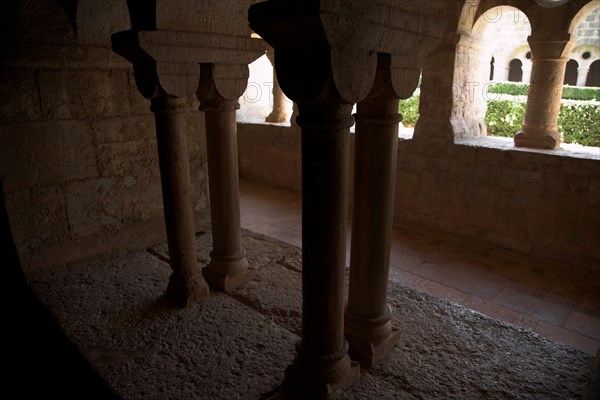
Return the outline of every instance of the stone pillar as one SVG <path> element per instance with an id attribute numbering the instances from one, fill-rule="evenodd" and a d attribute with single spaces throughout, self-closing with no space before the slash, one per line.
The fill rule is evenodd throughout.
<path id="1" fill-rule="evenodd" d="M 285 104 L 286 101 L 285 96 L 279 84 L 276 72 L 274 66 L 274 50 L 270 45 L 267 49 L 267 56 L 270 61 L 273 68 L 273 87 L 272 91 L 273 99 L 273 108 L 271 113 L 266 117 L 265 121 L 273 123 L 281 123 L 287 121 L 286 109 Z"/>
<path id="2" fill-rule="evenodd" d="M 516 134 L 514 140 L 516 146 L 549 149 L 555 149 L 560 147 L 561 139 L 557 123 L 561 104 L 562 90 L 566 65 L 571 50 L 574 43 L 568 40 L 556 41 L 549 41 L 539 40 L 530 36 L 529 41 L 532 51 L 532 63 L 531 80 L 528 93 L 528 97 L 524 121 L 521 131 Z"/>
<path id="3" fill-rule="evenodd" d="M 224 91 L 219 91 L 219 77 L 215 77 L 215 64 L 201 64 L 201 80 L 198 95 L 200 102 L 200 110 L 205 112 L 209 182 L 209 192 L 210 196 L 213 249 L 210 254 L 211 260 L 208 266 L 203 269 L 204 276 L 211 286 L 224 291 L 228 291 L 253 278 L 256 273 L 255 269 L 249 269 L 241 239 L 241 231 L 239 197 L 239 184 L 236 111 L 239 107 L 238 97 L 223 95 Z"/>
<path id="4" fill-rule="evenodd" d="M 155 115 L 157 142 L 165 219 L 169 252 L 170 264 L 173 271 L 170 277 L 166 293 L 166 297 L 179 306 L 189 306 L 202 300 L 209 295 L 208 287 L 201 274 L 197 261 L 193 210 L 191 199 L 191 190 L 189 170 L 189 156 L 186 138 L 185 125 L 181 112 L 183 100 L 164 93 L 152 99 L 151 108 Z"/>
<path id="5" fill-rule="evenodd" d="M 485 97 L 481 95 L 481 91 L 488 80 L 486 64 L 481 60 L 482 44 L 481 40 L 466 34 L 447 33 L 444 37 L 442 43 L 426 56 L 422 72 L 421 97 L 419 110 L 420 116 L 414 130 L 413 141 L 418 142 L 436 143 L 446 145 L 460 139 L 468 139 L 487 135 L 487 128 L 485 122 L 485 114 L 486 106 Z"/>
<path id="6" fill-rule="evenodd" d="M 503 82 L 508 81 L 509 72 L 510 70 L 509 65 L 509 61 L 507 57 L 503 55 L 494 56 L 494 77 L 493 81 L 498 82 Z"/>
<path id="7" fill-rule="evenodd" d="M 522 67 L 522 83 L 530 83 L 531 81 L 532 62 L 529 60 L 525 59 L 523 62 Z"/>
<path id="8" fill-rule="evenodd" d="M 590 70 L 589 65 L 587 66 L 583 66 L 579 68 L 578 69 L 578 74 L 576 86 L 585 87 L 586 85 L 588 75 Z"/>
<path id="9" fill-rule="evenodd" d="M 296 361 L 286 370 L 284 386 L 289 393 L 295 393 L 299 398 L 322 399 L 334 398 L 337 391 L 343 390 L 359 379 L 360 370 L 357 363 L 352 362 L 347 354 L 348 346 L 343 334 L 344 290 L 344 272 L 346 256 L 346 243 L 348 200 L 348 169 L 349 129 L 354 122 L 351 115 L 352 105 L 341 103 L 331 95 L 316 103 L 299 103 L 299 116 L 297 120 L 302 130 L 302 220 L 303 266 L 302 270 L 303 292 L 303 313 L 302 340 L 298 343 Z"/>
<path id="10" fill-rule="evenodd" d="M 360 362 L 362 367 L 370 367 L 373 363 L 387 355 L 398 341 L 400 333 L 391 327 L 391 311 L 387 303 L 387 290 L 391 241 L 399 123 L 402 119 L 398 111 L 398 97 L 391 86 L 389 57 L 380 56 L 373 89 L 367 98 L 358 104 L 356 116 L 355 163 L 353 219 L 349 296 L 345 316 L 345 335 L 350 344 L 350 357 Z"/>

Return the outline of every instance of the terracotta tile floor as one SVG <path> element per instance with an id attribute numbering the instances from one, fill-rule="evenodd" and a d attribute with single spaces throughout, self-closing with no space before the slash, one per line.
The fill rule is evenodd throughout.
<path id="1" fill-rule="evenodd" d="M 412 232 L 395 230 L 392 239 L 390 278 L 434 296 L 447 299 L 492 317 L 533 331 L 544 337 L 570 345 L 594 355 L 600 347 L 600 273 L 578 272 L 575 265 L 565 265 L 552 261 L 494 247 L 470 246 Z M 301 204 L 300 193 L 275 188 L 244 180 L 240 181 L 242 223 L 243 227 L 301 247 Z"/>

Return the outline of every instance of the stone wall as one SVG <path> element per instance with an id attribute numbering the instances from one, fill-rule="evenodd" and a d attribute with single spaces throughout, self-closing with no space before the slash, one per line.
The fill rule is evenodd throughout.
<path id="1" fill-rule="evenodd" d="M 592 45 L 600 47 L 600 7 L 587 16 L 583 22 L 581 22 L 576 31 L 577 41 L 577 46 L 586 45 Z"/>
<path id="2" fill-rule="evenodd" d="M 409 140 L 401 140 L 399 144 L 394 218 L 396 227 L 418 230 L 476 243 L 481 241 L 509 248 L 571 262 L 584 268 L 600 269 L 600 154 L 577 154 L 568 150 L 541 151 L 516 149 L 510 139 L 481 138 L 468 140 L 458 144 L 430 144 Z M 300 190 L 300 138 L 298 129 L 278 126 L 238 124 L 241 176 L 276 186 Z"/>
<path id="3" fill-rule="evenodd" d="M 125 1 L 80 1 L 77 9 L 70 8 L 68 1 L 48 0 L 44 2 L 5 0 L 0 7 L 0 41 L 0 94 L 4 100 L 0 105 L 0 174 L 12 229 L 25 269 L 44 268 L 73 262 L 99 255 L 107 255 L 142 248 L 164 240 L 164 228 L 160 182 L 153 116 L 148 101 L 137 92 L 130 63 L 110 50 L 110 33 L 130 27 Z M 207 224 L 207 201 L 206 154 L 203 115 L 198 111 L 195 99 L 190 99 L 190 111 L 187 115 L 191 161 L 194 209 L 197 214 L 198 230 Z"/>

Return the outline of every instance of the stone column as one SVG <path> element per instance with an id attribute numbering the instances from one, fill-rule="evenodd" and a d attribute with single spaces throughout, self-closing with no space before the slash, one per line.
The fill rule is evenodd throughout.
<path id="1" fill-rule="evenodd" d="M 344 290 L 344 272 L 346 256 L 346 241 L 348 201 L 348 163 L 349 129 L 354 122 L 351 115 L 352 105 L 341 103 L 330 95 L 324 100 L 314 103 L 299 103 L 299 116 L 297 120 L 302 130 L 302 221 L 303 265 L 302 272 L 303 294 L 303 314 L 302 339 L 297 346 L 297 358 L 286 371 L 284 385 L 289 392 L 301 393 L 299 398 L 322 399 L 334 398 L 336 391 L 343 390 L 359 379 L 359 366 L 350 360 L 347 352 L 348 346 L 343 334 Z"/>
<path id="2" fill-rule="evenodd" d="M 204 276 L 211 286 L 227 292 L 255 276 L 255 269 L 249 269 L 241 239 L 241 231 L 239 197 L 239 184 L 236 111 L 239 107 L 238 97 L 223 95 L 224 91 L 219 91 L 214 64 L 202 64 L 200 88 L 198 94 L 200 101 L 200 110 L 205 112 L 209 182 L 209 192 L 210 196 L 213 249 L 210 254 L 211 260 L 208 266 L 203 269 Z"/>
<path id="3" fill-rule="evenodd" d="M 585 87 L 586 85 L 588 75 L 590 69 L 588 64 L 587 66 L 583 66 L 579 68 L 578 69 L 578 74 L 576 86 Z"/>
<path id="4" fill-rule="evenodd" d="M 508 81 L 509 71 L 509 61 L 507 56 L 503 55 L 494 55 L 494 77 L 493 81 L 498 82 L 503 82 Z"/>
<path id="5" fill-rule="evenodd" d="M 413 141 L 418 142 L 436 143 L 443 146 L 458 140 L 486 136 L 488 131 L 485 122 L 486 101 L 481 93 L 484 83 L 488 81 L 487 70 L 481 58 L 482 44 L 481 40 L 466 34 L 449 33 L 445 35 L 441 44 L 427 55 L 423 64 L 420 107 L 420 116 L 414 130 Z"/>
<path id="6" fill-rule="evenodd" d="M 171 268 L 173 271 L 170 277 L 166 293 L 166 297 L 178 305 L 185 307 L 200 301 L 209 295 L 208 286 L 201 275 L 197 260 L 193 210 L 191 199 L 191 190 L 189 170 L 189 160 L 185 129 L 185 122 L 182 117 L 181 112 L 185 100 L 164 93 L 152 99 L 151 108 L 155 115 L 157 142 L 165 219 Z"/>
<path id="7" fill-rule="evenodd" d="M 273 68 L 273 87 L 272 91 L 273 99 L 273 105 L 272 112 L 266 117 L 265 121 L 273 123 L 281 123 L 287 121 L 286 109 L 285 104 L 285 96 L 279 84 L 276 72 L 274 66 L 274 49 L 270 45 L 267 49 L 267 56 L 270 61 Z"/>
<path id="8" fill-rule="evenodd" d="M 528 97 L 524 121 L 521 131 L 516 134 L 514 140 L 516 146 L 549 149 L 555 149 L 560 147 L 561 139 L 557 123 L 561 104 L 562 90 L 566 65 L 571 50 L 574 43 L 568 40 L 556 41 L 549 41 L 539 40 L 530 36 L 529 41 L 532 51 L 532 63 L 531 80 L 528 93 Z"/>
<path id="9" fill-rule="evenodd" d="M 389 57 L 380 56 L 373 89 L 367 98 L 358 104 L 356 116 L 355 163 L 353 219 L 349 296 L 345 316 L 345 335 L 350 344 L 350 357 L 360 362 L 362 367 L 370 367 L 373 363 L 387 355 L 399 339 L 399 332 L 391 327 L 391 311 L 387 303 L 387 290 L 391 241 L 399 123 L 402 119 L 398 111 L 398 97 L 392 88 Z"/>
<path id="10" fill-rule="evenodd" d="M 533 63 L 529 60 L 525 59 L 523 62 L 522 67 L 522 83 L 530 83 L 531 81 L 531 74 Z"/>

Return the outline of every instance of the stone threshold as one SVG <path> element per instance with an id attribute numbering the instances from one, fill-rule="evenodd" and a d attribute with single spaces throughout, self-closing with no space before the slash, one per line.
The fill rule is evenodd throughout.
<path id="1" fill-rule="evenodd" d="M 257 278 L 227 294 L 214 292 L 203 304 L 187 309 L 174 309 L 161 299 L 170 273 L 166 244 L 102 261 L 94 261 L 53 272 L 43 272 L 31 277 L 29 283 L 39 298 L 49 309 L 61 327 L 103 379 L 122 399 L 266 399 L 280 387 L 284 370 L 295 356 L 294 346 L 301 330 L 301 252 L 299 248 L 253 232 L 243 231 L 249 264 L 257 269 Z M 403 286 L 392 278 L 389 287 L 389 302 L 394 311 L 393 323 L 400 331 L 400 343 L 388 358 L 364 373 L 361 381 L 343 394 L 342 399 L 454 399 L 475 398 L 498 399 L 554 399 L 579 398 L 585 389 L 595 358 L 578 350 L 540 337 L 534 333 L 484 316 L 476 312 Z M 201 266 L 207 265 L 212 236 L 208 233 L 197 235 L 198 260 Z"/>

